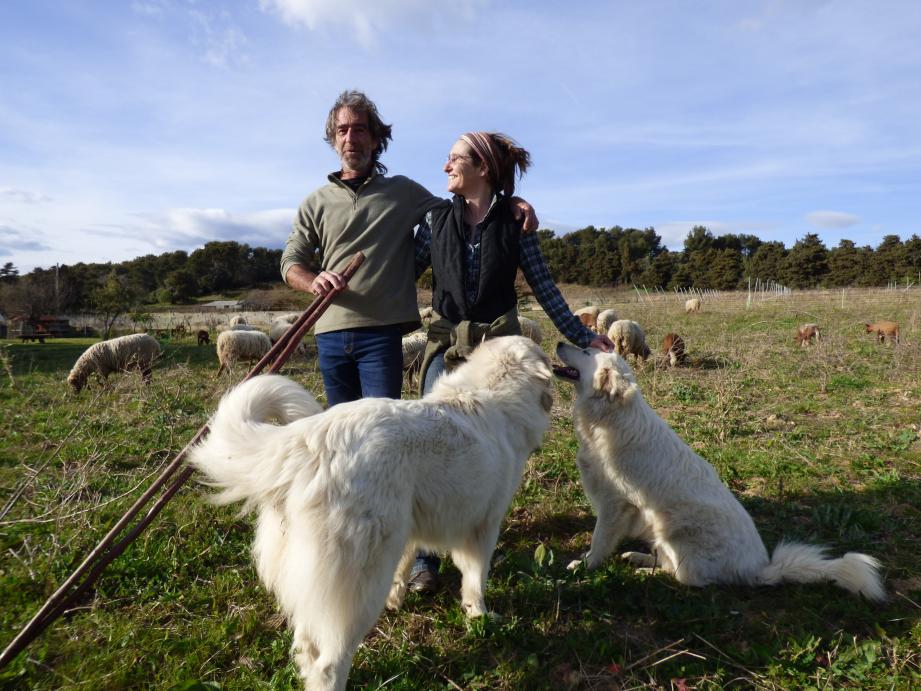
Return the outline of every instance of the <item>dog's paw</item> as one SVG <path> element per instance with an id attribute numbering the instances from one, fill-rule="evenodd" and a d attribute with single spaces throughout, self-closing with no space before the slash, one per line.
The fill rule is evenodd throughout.
<path id="1" fill-rule="evenodd" d="M 566 567 L 569 572 L 576 572 L 584 567 L 584 559 L 580 558 L 571 561 Z"/>
<path id="2" fill-rule="evenodd" d="M 395 611 L 400 609 L 404 601 L 407 588 L 406 584 L 401 582 L 393 582 L 391 589 L 385 604 L 386 608 L 389 610 Z"/>
<path id="3" fill-rule="evenodd" d="M 629 551 L 621 554 L 621 557 L 639 570 L 641 569 L 650 570 L 654 569 L 657 565 L 657 561 L 655 556 L 651 554 L 642 552 Z"/>
<path id="4" fill-rule="evenodd" d="M 478 600 L 480 601 L 468 602 L 463 602 L 462 606 L 468 618 L 474 618 L 490 614 L 487 609 L 484 600 Z"/>

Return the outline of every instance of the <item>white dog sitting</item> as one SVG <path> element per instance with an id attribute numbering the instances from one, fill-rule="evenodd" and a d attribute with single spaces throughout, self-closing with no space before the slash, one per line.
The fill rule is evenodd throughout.
<path id="1" fill-rule="evenodd" d="M 780 542 L 770 559 L 751 517 L 721 481 L 713 467 L 691 449 L 643 399 L 630 366 L 620 356 L 591 349 L 582 350 L 560 342 L 556 353 L 568 367 L 555 369 L 556 375 L 576 382 L 574 420 L 580 443 L 577 460 L 583 487 L 597 515 L 590 550 L 583 559 L 589 569 L 597 568 L 626 537 L 650 542 L 654 553 L 627 552 L 621 555 L 637 567 L 663 569 L 685 585 L 700 586 L 716 583 L 759 585 L 774 585 L 784 581 L 801 583 L 827 581 L 874 601 L 886 599 L 878 573 L 879 561 L 861 553 L 848 553 L 837 559 L 826 559 L 823 547 Z"/>
<path id="2" fill-rule="evenodd" d="M 486 614 L 484 592 L 490 563 L 504 515 L 521 480 L 526 461 L 548 427 L 553 377 L 547 356 L 527 338 L 516 336 L 486 341 L 474 350 L 467 363 L 439 379 L 431 393 L 421 400 L 364 399 L 335 406 L 323 413 L 307 390 L 280 376 L 264 375 L 245 382 L 224 397 L 211 423 L 209 438 L 190 453 L 190 461 L 223 490 L 215 500 L 222 504 L 245 499 L 245 508 L 259 511 L 254 551 L 259 577 L 276 596 L 294 631 L 293 651 L 307 689 L 344 689 L 354 652 L 385 606 L 400 607 L 417 548 L 449 551 L 462 574 L 462 606 L 469 617 Z"/>

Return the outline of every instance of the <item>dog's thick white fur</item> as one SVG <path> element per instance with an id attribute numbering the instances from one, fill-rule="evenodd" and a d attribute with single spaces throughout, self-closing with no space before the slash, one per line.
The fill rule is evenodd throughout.
<path id="1" fill-rule="evenodd" d="M 848 553 L 837 559 L 826 558 L 823 547 L 780 542 L 770 559 L 751 517 L 723 483 L 712 466 L 692 450 L 643 399 L 630 366 L 620 356 L 591 349 L 581 350 L 560 342 L 556 352 L 569 369 L 556 371 L 562 378 L 575 379 L 574 423 L 580 442 L 577 461 L 584 489 L 597 515 L 590 550 L 583 559 L 589 569 L 597 568 L 626 537 L 649 542 L 654 553 L 627 552 L 621 555 L 637 567 L 663 569 L 685 585 L 698 586 L 717 583 L 756 585 L 774 585 L 784 581 L 800 583 L 830 581 L 849 591 L 875 601 L 886 599 L 879 575 L 880 562 L 862 553 Z"/>
<path id="2" fill-rule="evenodd" d="M 516 336 L 488 340 L 475 349 L 466 363 L 438 380 L 431 393 L 419 400 L 366 399 L 338 405 L 322 412 L 308 391 L 281 376 L 264 375 L 245 382 L 226 395 L 213 418 L 206 441 L 191 451 L 189 460 L 223 490 L 215 499 L 222 504 L 244 499 L 246 508 L 259 511 L 254 550 L 257 571 L 265 585 L 275 594 L 294 631 L 293 652 L 307 689 L 344 689 L 354 652 L 385 606 L 399 608 L 417 548 L 449 551 L 462 576 L 462 605 L 468 617 L 486 614 L 483 590 L 503 517 L 520 482 L 528 456 L 538 446 L 549 423 L 553 377 L 547 356 L 527 338 Z"/>

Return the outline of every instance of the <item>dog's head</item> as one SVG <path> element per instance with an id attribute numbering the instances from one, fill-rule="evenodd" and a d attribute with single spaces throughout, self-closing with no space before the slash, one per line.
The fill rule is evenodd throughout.
<path id="1" fill-rule="evenodd" d="M 549 359 L 533 341 L 521 336 L 508 336 L 486 340 L 474 349 L 465 363 L 448 375 L 439 378 L 431 392 L 436 398 L 454 397 L 463 393 L 488 391 L 497 396 L 507 393 L 510 398 L 526 400 L 532 396 L 537 396 L 544 411 L 549 412 L 552 405 L 552 372 Z"/>
<path id="2" fill-rule="evenodd" d="M 613 402 L 627 403 L 631 401 L 638 391 L 634 373 L 624 358 L 614 352 L 608 353 L 592 348 L 583 349 L 561 342 L 556 349 L 557 355 L 567 367 L 554 367 L 554 373 L 560 378 L 575 383 L 579 400 L 600 399 Z"/>

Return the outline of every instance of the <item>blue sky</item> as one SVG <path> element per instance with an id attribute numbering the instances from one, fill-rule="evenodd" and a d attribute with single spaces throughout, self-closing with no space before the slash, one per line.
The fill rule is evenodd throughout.
<path id="1" fill-rule="evenodd" d="M 467 129 L 501 130 L 513 136 L 532 153 L 533 165 L 519 191 L 536 207 L 542 226 L 560 233 L 586 226 L 654 227 L 671 249 L 679 249 L 693 224 L 707 225 L 716 236 L 730 231 L 791 244 L 813 231 L 831 248 L 843 237 L 875 247 L 885 234 L 921 234 L 921 1 L 670 1 L 561 3 L 536 1 L 434 0 L 6 0 L 0 4 L 0 264 L 11 260 L 23 273 L 37 266 L 123 260 L 227 239 L 276 248 L 284 244 L 296 206 L 339 162 L 322 138 L 326 113 L 338 93 L 347 87 L 365 90 L 394 128 L 394 141 L 383 159 L 393 173 L 409 175 L 436 193 L 446 194 L 442 162 L 453 141 Z"/>

